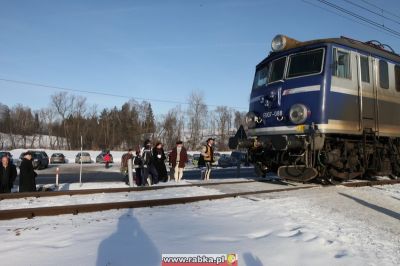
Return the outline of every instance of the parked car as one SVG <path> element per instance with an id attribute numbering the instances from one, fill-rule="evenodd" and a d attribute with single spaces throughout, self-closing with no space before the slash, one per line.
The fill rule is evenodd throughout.
<path id="1" fill-rule="evenodd" d="M 75 163 L 81 163 L 82 160 L 82 163 L 91 163 L 92 161 L 89 153 L 87 152 L 80 152 L 76 155 L 75 159 Z"/>
<path id="2" fill-rule="evenodd" d="M 104 157 L 107 153 L 108 152 L 104 152 L 104 151 L 100 153 L 96 158 L 96 163 L 105 163 L 104 158 Z M 110 154 L 110 159 L 111 157 L 110 163 L 113 163 L 113 157 L 111 153 Z"/>
<path id="3" fill-rule="evenodd" d="M 247 153 L 242 151 L 232 151 L 231 155 L 230 156 L 235 158 L 241 162 L 242 163 L 246 163 L 248 162 L 247 157 Z"/>
<path id="4" fill-rule="evenodd" d="M 218 161 L 218 166 L 223 168 L 237 166 L 239 161 L 237 158 L 231 156 L 226 154 L 222 154 Z"/>
<path id="5" fill-rule="evenodd" d="M 194 166 L 198 166 L 198 162 L 200 157 L 200 154 L 193 154 L 192 159 L 192 163 Z"/>
<path id="6" fill-rule="evenodd" d="M 214 163 L 212 164 L 217 165 L 219 160 L 219 159 L 221 156 L 221 154 L 217 152 L 214 152 L 213 159 L 214 159 Z"/>
<path id="7" fill-rule="evenodd" d="M 33 151 L 31 150 L 27 152 L 30 152 L 32 155 L 32 160 L 33 168 L 38 170 L 48 168 L 49 163 L 49 159 L 47 155 L 44 151 Z M 17 166 L 19 167 L 21 162 L 23 159 L 25 153 L 22 153 L 19 158 L 18 164 Z"/>
<path id="8" fill-rule="evenodd" d="M 192 154 L 188 154 L 188 159 L 187 163 L 194 161 L 193 160 L 193 155 Z"/>
<path id="9" fill-rule="evenodd" d="M 51 164 L 60 163 L 62 164 L 66 162 L 65 159 L 65 158 L 64 154 L 60 153 L 54 153 L 51 155 L 50 162 Z"/>

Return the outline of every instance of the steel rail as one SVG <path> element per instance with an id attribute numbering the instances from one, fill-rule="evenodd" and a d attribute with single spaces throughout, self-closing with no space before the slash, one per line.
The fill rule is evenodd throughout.
<path id="1" fill-rule="evenodd" d="M 64 196 L 85 195 L 90 194 L 113 193 L 128 192 L 139 191 L 143 191 L 156 190 L 168 188 L 187 187 L 197 187 L 210 186 L 232 184 L 236 184 L 258 182 L 264 182 L 261 180 L 245 180 L 241 181 L 231 181 L 203 183 L 195 183 L 179 185 L 152 186 L 140 187 L 128 187 L 116 188 L 94 189 L 71 190 L 65 191 L 44 191 L 30 192 L 12 193 L 8 193 L 0 194 L 0 201 L 6 199 L 15 199 L 33 197 L 38 198 L 43 197 Z"/>
<path id="2" fill-rule="evenodd" d="M 30 218 L 42 216 L 53 216 L 67 214 L 74 214 L 104 211 L 116 209 L 137 208 L 164 206 L 197 202 L 209 200 L 215 200 L 227 198 L 232 198 L 251 195 L 272 193 L 277 192 L 290 191 L 304 189 L 314 188 L 317 186 L 313 185 L 314 186 L 307 186 L 286 188 L 241 192 L 198 196 L 175 198 L 154 199 L 148 200 L 103 203 L 85 204 L 47 207 L 43 207 L 20 209 L 16 209 L 0 210 L 0 220 L 7 220 L 21 218 Z"/>
<path id="3" fill-rule="evenodd" d="M 370 186 L 385 185 L 398 184 L 400 183 L 400 179 L 395 179 L 391 180 L 383 180 L 365 181 L 355 182 L 338 184 L 338 185 L 342 185 L 348 187 L 361 187 Z"/>

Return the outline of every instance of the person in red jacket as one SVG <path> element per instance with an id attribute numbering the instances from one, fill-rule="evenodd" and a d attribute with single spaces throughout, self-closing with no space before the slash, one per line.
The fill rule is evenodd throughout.
<path id="1" fill-rule="evenodd" d="M 109 168 L 109 165 L 111 161 L 111 157 L 109 152 L 107 152 L 104 156 L 105 168 Z"/>
<path id="2" fill-rule="evenodd" d="M 169 156 L 169 161 L 171 166 L 171 170 L 172 168 L 174 172 L 174 178 L 176 182 L 178 182 L 182 179 L 183 175 L 183 170 L 187 161 L 188 161 L 188 157 L 186 148 L 183 146 L 183 142 L 181 141 L 177 141 L 176 143 L 176 147 L 172 150 Z"/>

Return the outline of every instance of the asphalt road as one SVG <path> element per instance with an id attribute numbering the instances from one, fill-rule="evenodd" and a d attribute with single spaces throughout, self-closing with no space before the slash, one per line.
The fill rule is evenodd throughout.
<path id="1" fill-rule="evenodd" d="M 60 172 L 59 177 L 59 183 L 75 183 L 79 182 L 80 164 L 61 164 L 59 165 L 49 165 L 49 168 L 41 170 L 36 170 L 38 175 L 36 179 L 37 184 L 55 184 L 56 171 L 58 166 Z M 82 168 L 82 182 L 114 182 L 119 181 L 123 182 L 123 177 L 119 170 L 119 164 L 113 164 L 109 169 L 105 169 L 104 165 L 100 164 L 84 164 Z M 214 168 L 211 173 L 211 179 L 223 179 L 240 177 L 241 178 L 255 178 L 254 169 L 252 168 L 241 168 L 239 174 L 237 168 Z M 185 169 L 183 179 L 192 180 L 200 180 L 200 169 Z M 18 185 L 18 177 L 16 183 Z"/>

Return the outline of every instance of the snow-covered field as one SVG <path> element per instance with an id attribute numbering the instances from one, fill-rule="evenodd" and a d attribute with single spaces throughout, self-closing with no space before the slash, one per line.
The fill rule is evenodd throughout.
<path id="1" fill-rule="evenodd" d="M 239 265 L 257 266 L 268 265 L 400 265 L 400 185 L 376 187 L 354 188 L 339 187 L 317 188 L 287 192 L 202 202 L 191 204 L 149 208 L 117 210 L 85 214 L 35 218 L 0 221 L 0 251 L 1 265 L 129 265 L 152 266 L 160 265 L 161 253 L 219 253 L 224 254 L 233 252 L 239 254 Z M 214 188 L 189 188 L 167 189 L 157 192 L 151 191 L 143 192 L 140 197 L 158 197 L 153 193 L 161 193 L 166 197 L 172 197 L 178 193 L 189 196 L 198 193 L 218 193 Z"/>

